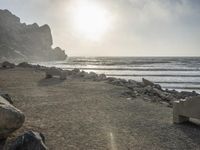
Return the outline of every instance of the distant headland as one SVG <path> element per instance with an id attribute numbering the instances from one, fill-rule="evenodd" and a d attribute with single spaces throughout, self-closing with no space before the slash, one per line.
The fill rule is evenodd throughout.
<path id="1" fill-rule="evenodd" d="M 1 10 L 0 8 L 0 60 L 2 61 L 6 60 L 19 61 L 46 61 L 65 60 L 67 57 L 64 50 L 63 51 L 60 47 L 52 48 L 53 42 L 53 40 L 50 27 L 47 25 L 40 26 L 36 23 L 29 25 L 20 22 L 20 18 L 12 14 L 10 11 L 6 10 Z"/>

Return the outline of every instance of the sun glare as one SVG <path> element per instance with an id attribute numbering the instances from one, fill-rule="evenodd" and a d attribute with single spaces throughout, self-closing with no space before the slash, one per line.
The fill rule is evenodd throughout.
<path id="1" fill-rule="evenodd" d="M 101 6 L 95 3 L 84 0 L 80 0 L 75 2 L 74 2 L 72 6 L 72 17 L 73 27 L 77 34 L 80 34 L 86 38 L 90 39 L 91 40 L 97 40 L 99 39 L 107 32 L 111 22 L 110 16 L 108 12 Z"/>

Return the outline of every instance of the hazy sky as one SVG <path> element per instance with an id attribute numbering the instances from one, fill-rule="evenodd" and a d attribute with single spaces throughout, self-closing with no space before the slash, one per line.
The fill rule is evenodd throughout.
<path id="1" fill-rule="evenodd" d="M 31 24 L 36 22 L 40 25 L 49 24 L 52 30 L 54 46 L 59 46 L 65 49 L 67 54 L 73 56 L 77 55 L 86 56 L 167 56 L 200 56 L 200 0 L 0 0 L 0 8 L 9 10 L 21 18 L 21 22 L 25 22 Z M 84 12 L 88 5 L 91 6 L 90 11 Z M 88 18 L 80 15 L 85 13 Z M 98 38 L 92 38 L 97 33 Z M 100 23 L 96 18 L 100 18 Z M 95 17 L 93 22 L 92 17 Z M 95 29 L 99 30 L 96 33 Z M 74 24 L 74 19 L 76 20 Z"/>

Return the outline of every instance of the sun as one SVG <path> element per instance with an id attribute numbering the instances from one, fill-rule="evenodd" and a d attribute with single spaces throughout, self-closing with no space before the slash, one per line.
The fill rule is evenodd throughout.
<path id="1" fill-rule="evenodd" d="M 90 1 L 84 0 L 77 0 L 73 3 L 72 12 L 72 17 L 71 15 L 72 20 L 72 24 L 74 31 L 76 31 L 77 34 L 82 34 L 80 35 L 91 40 L 97 40 L 101 38 L 108 30 L 110 26 L 111 22 L 111 19 L 109 13 L 103 7 L 96 3 Z"/>

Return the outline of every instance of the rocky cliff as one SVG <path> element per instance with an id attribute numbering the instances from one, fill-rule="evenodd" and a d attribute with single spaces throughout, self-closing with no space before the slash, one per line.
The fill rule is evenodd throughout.
<path id="1" fill-rule="evenodd" d="M 0 10 L 0 60 L 4 60 L 31 61 L 47 61 L 62 60 L 66 59 L 67 55 L 65 53 L 62 49 L 58 47 L 54 49 L 52 47 L 53 42 L 50 27 L 47 25 L 39 26 L 39 25 L 35 23 L 31 25 L 27 25 L 24 23 L 20 23 L 20 18 L 12 14 L 10 11 L 6 10 Z"/>

